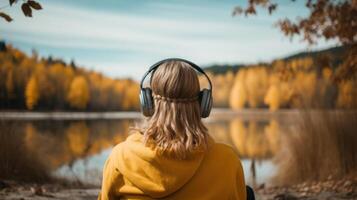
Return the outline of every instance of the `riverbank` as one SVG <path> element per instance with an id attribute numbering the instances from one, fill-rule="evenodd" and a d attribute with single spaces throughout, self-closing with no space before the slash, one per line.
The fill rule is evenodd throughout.
<path id="1" fill-rule="evenodd" d="M 54 183 L 44 184 L 40 184 L 22 183 L 11 181 L 0 181 L 0 199 L 5 200 L 65 200 L 69 199 L 74 200 L 96 200 L 99 192 L 99 189 L 100 188 L 86 185 L 67 185 Z"/>
<path id="2" fill-rule="evenodd" d="M 319 200 L 332 199 L 338 200 L 357 199 L 357 176 L 349 176 L 344 178 L 333 180 L 331 176 L 326 181 L 318 181 L 306 182 L 294 185 L 287 186 L 283 187 L 264 187 L 264 185 L 259 186 L 255 191 L 258 195 L 257 199 L 266 200 L 270 199 L 279 200 L 290 199 L 288 200 L 301 199 L 315 199 Z"/>
<path id="3" fill-rule="evenodd" d="M 256 199 L 265 200 L 285 200 L 283 199 L 296 200 L 302 199 L 309 200 L 323 200 L 327 199 L 342 200 L 348 200 L 357 199 L 357 179 L 349 177 L 337 180 L 328 180 L 320 182 L 308 182 L 290 186 L 288 187 L 265 187 L 262 185 L 255 189 L 256 195 Z M 66 199 L 81 200 L 95 200 L 100 190 L 98 187 L 78 185 L 74 186 L 55 184 L 29 184 L 7 181 L 0 181 L 0 199 L 9 200 L 16 200 L 20 199 L 25 200 L 62 200 Z"/>
<path id="4" fill-rule="evenodd" d="M 39 120 L 87 120 L 110 119 L 143 119 L 141 112 L 135 111 L 119 111 L 97 112 L 83 112 L 61 111 L 40 112 L 36 111 L 9 110 L 7 111 L 0 111 L 0 120 L 32 120 L 30 121 Z M 332 114 L 355 114 L 357 110 L 341 110 L 337 109 L 327 110 L 311 109 L 313 110 L 286 109 L 282 109 L 275 111 L 271 111 L 267 109 L 247 109 L 235 110 L 227 108 L 213 108 L 210 117 L 204 120 L 209 122 L 215 120 L 224 119 L 241 118 L 247 120 L 268 120 L 273 119 L 282 121 L 286 122 L 287 119 L 295 120 L 303 114 L 309 113 L 309 114 L 318 116 L 318 115 L 331 113 Z"/>

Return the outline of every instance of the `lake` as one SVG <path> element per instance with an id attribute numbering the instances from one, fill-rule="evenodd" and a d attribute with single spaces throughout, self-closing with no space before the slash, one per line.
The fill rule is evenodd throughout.
<path id="1" fill-rule="evenodd" d="M 43 160 L 46 165 L 56 176 L 95 185 L 100 185 L 102 169 L 105 161 L 114 145 L 123 141 L 128 136 L 130 127 L 134 126 L 142 120 L 140 113 L 131 112 L 113 113 L 33 113 L 13 112 L 9 113 L 1 112 L 0 119 L 13 127 L 15 134 L 21 134 L 27 150 Z M 204 120 L 204 124 L 208 127 L 210 135 L 218 142 L 224 143 L 233 147 L 242 160 L 246 182 L 252 184 L 269 183 L 269 179 L 277 172 L 273 159 L 280 149 L 281 137 L 292 124 L 293 120 L 286 120 L 297 114 L 293 111 L 281 111 L 273 114 L 267 111 L 256 110 L 237 112 L 216 109 L 210 118 Z"/>

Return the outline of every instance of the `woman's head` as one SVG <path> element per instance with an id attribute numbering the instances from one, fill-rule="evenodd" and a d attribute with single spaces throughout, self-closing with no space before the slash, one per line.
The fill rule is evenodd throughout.
<path id="1" fill-rule="evenodd" d="M 146 125 L 142 131 L 147 145 L 153 146 L 163 153 L 169 154 L 179 158 L 184 158 L 197 149 L 201 149 L 207 147 L 207 130 L 201 121 L 200 106 L 198 98 L 200 87 L 197 75 L 195 70 L 185 62 L 177 61 L 167 61 L 159 66 L 152 75 L 151 82 L 151 86 L 153 93 L 155 110 L 153 115 L 148 120 Z"/>

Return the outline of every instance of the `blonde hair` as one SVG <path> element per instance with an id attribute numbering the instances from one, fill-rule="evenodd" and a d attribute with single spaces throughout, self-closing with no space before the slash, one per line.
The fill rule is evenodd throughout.
<path id="1" fill-rule="evenodd" d="M 145 145 L 153 147 L 162 153 L 181 159 L 186 159 L 192 152 L 199 150 L 205 150 L 207 147 L 207 141 L 208 133 L 207 128 L 202 124 L 200 113 L 199 95 L 200 87 L 198 77 L 195 70 L 186 63 L 179 61 L 169 61 L 160 65 L 153 74 L 151 80 L 151 87 L 153 92 L 154 106 L 154 115 L 147 119 L 146 124 L 141 130 L 144 136 L 144 141 Z"/>

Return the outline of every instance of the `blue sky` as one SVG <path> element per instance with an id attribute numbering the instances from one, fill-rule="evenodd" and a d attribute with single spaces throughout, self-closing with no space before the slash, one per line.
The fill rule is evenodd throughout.
<path id="1" fill-rule="evenodd" d="M 39 1 L 44 9 L 33 13 L 33 18 L 27 18 L 23 16 L 18 5 L 14 8 L 6 8 L 2 11 L 9 13 L 15 20 L 9 24 L 0 19 L 0 38 L 12 44 L 25 52 L 30 53 L 32 49 L 36 49 L 41 56 L 51 55 L 69 61 L 73 59 L 81 66 L 101 72 L 112 77 L 131 77 L 138 80 L 148 67 L 156 61 L 169 57 L 180 57 L 185 58 L 204 66 L 211 64 L 253 63 L 261 61 L 267 61 L 301 51 L 325 48 L 332 46 L 333 42 L 320 41 L 315 47 L 309 47 L 297 38 L 292 41 L 272 26 L 276 20 L 283 17 L 293 18 L 306 15 L 307 11 L 301 1 L 295 3 L 285 0 L 281 0 L 277 12 L 270 17 L 265 10 L 259 10 L 258 16 L 248 18 L 240 17 L 232 17 L 232 10 L 237 5 L 245 5 L 246 0 L 208 0 L 204 1 L 194 0 L 82 0 L 45 0 Z M 0 6 L 7 4 L 8 0 L 0 0 Z"/>

